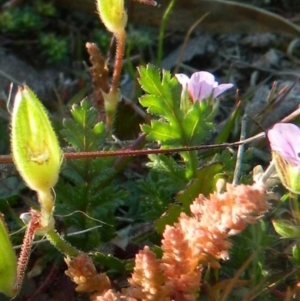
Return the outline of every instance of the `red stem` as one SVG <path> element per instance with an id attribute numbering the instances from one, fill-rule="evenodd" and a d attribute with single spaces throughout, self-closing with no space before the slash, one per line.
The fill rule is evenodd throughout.
<path id="1" fill-rule="evenodd" d="M 40 225 L 40 217 L 38 212 L 34 210 L 31 210 L 32 217 L 27 227 L 22 246 L 18 261 L 17 270 L 17 278 L 16 282 L 14 286 L 14 290 L 17 294 L 18 293 L 22 285 L 24 279 L 25 273 L 29 259 L 30 255 L 32 242 L 34 235 L 35 232 Z"/>
<path id="2" fill-rule="evenodd" d="M 125 49 L 125 43 L 126 33 L 124 29 L 122 32 L 115 35 L 116 41 L 116 48 L 115 65 L 113 74 L 112 85 L 110 91 L 111 92 L 116 93 L 118 89 L 120 78 L 122 67 L 123 57 Z"/>
<path id="3" fill-rule="evenodd" d="M 136 156 L 154 154 L 166 154 L 180 152 L 200 150 L 206 150 L 218 148 L 222 148 L 238 146 L 244 144 L 252 142 L 258 139 L 261 139 L 265 137 L 265 133 L 261 133 L 254 136 L 241 141 L 231 143 L 213 144 L 209 145 L 191 146 L 174 148 L 166 149 L 156 149 L 134 150 L 129 150 L 107 151 L 83 152 L 76 152 L 64 153 L 64 159 L 84 159 L 104 157 L 108 157 L 131 156 Z M 2 155 L 0 158 L 0 164 L 4 164 L 13 163 L 12 156 L 10 155 Z"/>

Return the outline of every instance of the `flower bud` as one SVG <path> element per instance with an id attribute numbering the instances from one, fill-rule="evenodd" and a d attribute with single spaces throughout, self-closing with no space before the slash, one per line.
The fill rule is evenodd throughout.
<path id="1" fill-rule="evenodd" d="M 121 32 L 123 32 L 126 26 L 127 22 L 127 12 L 125 11 L 124 4 L 124 0 L 97 0 L 96 5 L 101 19 L 104 24 L 108 30 L 117 35 Z"/>
<path id="2" fill-rule="evenodd" d="M 15 98 L 15 102 L 12 114 L 11 145 L 14 162 L 23 179 L 30 188 L 39 192 L 47 192 L 57 183 L 62 154 L 57 138 L 44 108 L 36 96 L 27 86 L 19 88 Z"/>
<path id="3" fill-rule="evenodd" d="M 300 194 L 300 151 L 299 147 L 300 139 L 300 128 L 294 124 L 288 123 L 276 123 L 267 133 L 267 135 L 269 140 L 272 153 L 272 157 L 275 164 L 276 170 L 281 181 L 284 186 L 293 193 Z"/>
<path id="4" fill-rule="evenodd" d="M 299 166 L 295 166 L 292 164 L 282 156 L 279 152 L 273 151 L 272 153 L 272 157 L 274 161 L 276 170 L 280 180 L 283 185 L 290 191 L 297 194 L 300 194 L 300 171 Z"/>
<path id="5" fill-rule="evenodd" d="M 10 297 L 16 296 L 16 292 L 14 290 L 14 286 L 17 276 L 17 262 L 14 250 L 13 249 L 2 215 L 0 215 L 0 242 L 1 240 L 0 249 L 0 292 L 1 292 Z"/>
<path id="6" fill-rule="evenodd" d="M 108 93 L 104 93 L 106 92 L 102 91 L 101 90 L 104 101 L 104 107 L 107 114 L 113 114 L 115 113 L 118 102 L 120 102 L 122 98 L 121 94 L 119 90 L 115 91 L 111 91 Z"/>

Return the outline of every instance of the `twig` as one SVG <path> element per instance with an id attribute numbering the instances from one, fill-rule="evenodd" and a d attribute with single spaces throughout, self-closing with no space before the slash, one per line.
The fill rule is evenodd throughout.
<path id="1" fill-rule="evenodd" d="M 242 162 L 244 150 L 244 144 L 240 144 L 238 150 L 237 155 L 237 159 L 234 174 L 233 181 L 233 185 L 237 185 L 241 174 Z M 248 116 L 245 114 L 242 119 L 241 128 L 241 132 L 240 139 L 241 141 L 245 140 L 246 136 L 246 127 Z"/>
<path id="2" fill-rule="evenodd" d="M 180 152 L 199 150 L 207 150 L 221 148 L 225 148 L 237 146 L 244 144 L 250 143 L 257 140 L 265 138 L 265 131 L 246 139 L 232 143 L 228 143 L 205 145 L 195 146 L 174 148 L 168 149 L 156 149 L 134 150 L 105 151 L 85 152 L 80 152 L 64 153 L 64 158 L 68 160 L 69 159 L 84 159 L 104 157 L 134 156 L 139 156 L 153 154 L 164 154 Z M 297 108 L 296 110 L 286 117 L 279 122 L 288 122 L 292 120 L 297 116 L 300 115 L 300 108 Z M 10 155 L 2 155 L 0 158 L 0 164 L 9 164 L 13 163 L 12 156 Z"/>
<path id="3" fill-rule="evenodd" d="M 264 183 L 264 185 L 274 171 L 275 169 L 275 164 L 273 160 L 272 160 L 270 164 L 263 174 L 261 178 L 260 177 L 260 182 Z"/>
<path id="4" fill-rule="evenodd" d="M 94 227 L 80 231 L 75 232 L 67 234 L 68 235 L 62 235 L 63 238 L 68 237 L 80 235 L 97 229 L 103 226 L 96 226 Z M 41 239 L 32 241 L 31 245 L 36 245 L 40 243 L 47 242 L 49 242 L 49 240 L 45 238 L 43 238 Z M 16 245 L 18 246 L 14 246 L 13 249 L 19 249 L 23 246 L 21 245 Z"/>

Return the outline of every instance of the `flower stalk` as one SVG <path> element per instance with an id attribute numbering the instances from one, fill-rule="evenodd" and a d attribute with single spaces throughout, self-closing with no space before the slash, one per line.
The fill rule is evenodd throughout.
<path id="1" fill-rule="evenodd" d="M 114 116 L 118 102 L 121 97 L 118 89 L 122 67 L 123 58 L 125 49 L 125 45 L 126 35 L 125 28 L 127 24 L 127 13 L 124 6 L 124 0 L 97 0 L 97 9 L 100 17 L 102 21 L 108 30 L 113 33 L 116 39 L 116 50 L 115 63 L 112 82 L 110 90 L 108 94 L 102 92 L 104 100 L 104 105 L 107 115 L 107 128 L 110 133 L 112 131 L 112 127 Z"/>
<path id="2" fill-rule="evenodd" d="M 47 232 L 46 236 L 50 243 L 54 245 L 57 249 L 67 256 L 72 257 L 78 256 L 80 253 L 80 251 L 73 247 L 73 246 L 63 239 L 63 237 L 58 234 L 55 229 L 52 229 Z"/>
<path id="3" fill-rule="evenodd" d="M 111 87 L 110 92 L 115 93 L 117 93 L 118 88 L 119 84 L 122 67 L 123 59 L 125 48 L 126 33 L 125 30 L 123 30 L 115 34 L 116 40 L 116 48 L 115 65 L 113 75 L 112 83 Z"/>

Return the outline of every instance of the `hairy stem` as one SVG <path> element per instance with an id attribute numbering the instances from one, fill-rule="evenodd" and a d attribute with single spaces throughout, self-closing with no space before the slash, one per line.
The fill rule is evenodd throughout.
<path id="1" fill-rule="evenodd" d="M 113 74 L 112 85 L 110 91 L 110 92 L 115 93 L 117 92 L 119 84 L 122 67 L 123 58 L 125 49 L 125 45 L 126 33 L 124 29 L 123 31 L 115 35 L 116 41 L 116 48 L 115 65 Z"/>
<path id="2" fill-rule="evenodd" d="M 38 214 L 34 214 L 33 213 L 32 218 L 27 227 L 27 229 L 24 237 L 20 255 L 19 256 L 17 267 L 17 277 L 16 282 L 14 286 L 14 290 L 17 294 L 19 291 L 22 285 L 24 279 L 25 273 L 29 259 L 30 255 L 32 242 L 35 232 L 39 226 L 39 218 Z"/>
<path id="3" fill-rule="evenodd" d="M 81 252 L 74 247 L 62 238 L 56 231 L 57 230 L 51 229 L 46 235 L 46 237 L 50 242 L 52 244 L 60 251 L 64 254 L 70 257 L 74 257 L 79 255 Z"/>

